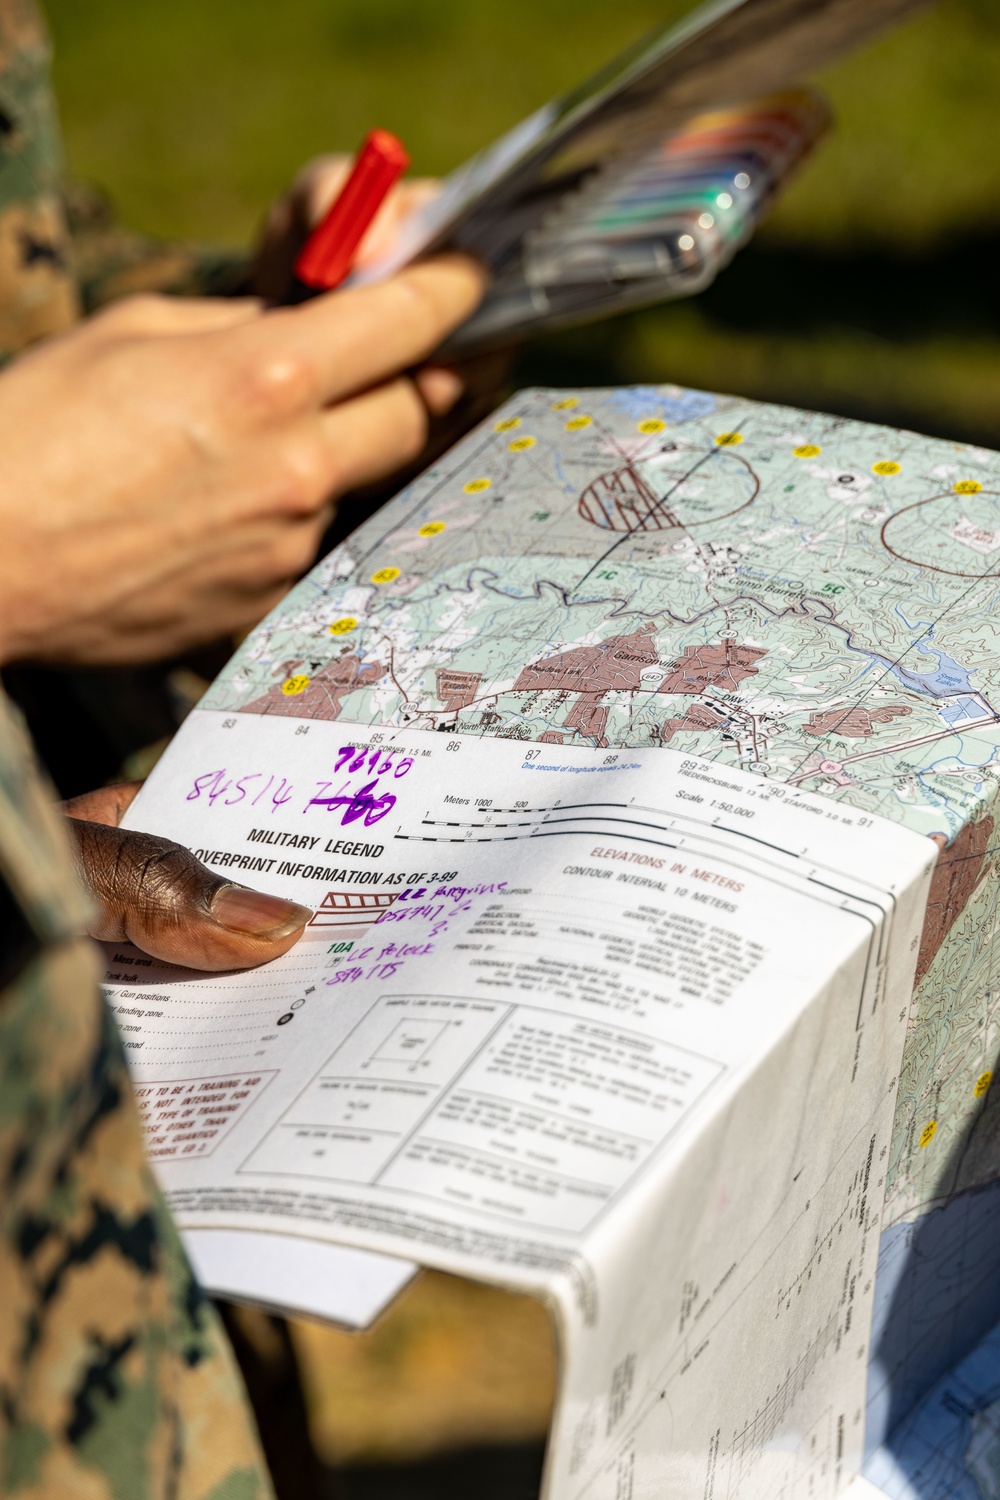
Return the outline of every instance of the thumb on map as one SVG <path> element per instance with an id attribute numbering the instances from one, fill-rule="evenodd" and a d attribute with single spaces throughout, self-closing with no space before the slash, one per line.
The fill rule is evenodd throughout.
<path id="1" fill-rule="evenodd" d="M 139 789 L 139 783 L 128 783 L 85 794 L 64 804 L 81 874 L 94 902 L 89 935 L 103 942 L 129 942 L 161 962 L 204 970 L 228 970 L 252 967 L 279 956 L 294 944 L 312 914 L 310 909 L 280 897 L 244 887 L 213 873 L 181 845 L 157 836 L 120 828 L 117 824 Z"/>

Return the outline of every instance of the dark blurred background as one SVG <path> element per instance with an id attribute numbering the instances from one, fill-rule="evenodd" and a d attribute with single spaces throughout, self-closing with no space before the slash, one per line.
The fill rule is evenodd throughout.
<path id="1" fill-rule="evenodd" d="M 820 78 L 836 110 L 838 125 L 753 243 L 702 297 L 542 340 L 522 357 L 517 383 L 679 382 L 884 421 L 1000 447 L 1000 3 L 996 0 L 943 0 L 937 7 Z M 70 172 L 109 191 L 124 222 L 147 233 L 236 246 L 249 241 L 267 203 L 310 155 L 353 147 L 371 125 L 386 126 L 405 138 L 419 173 L 442 173 L 654 25 L 692 8 L 675 0 L 212 0 L 48 0 Z M 534 1493 L 553 1388 L 554 1362 L 546 1315 L 534 1302 L 432 1275 L 407 1294 L 370 1334 L 354 1336 L 303 1324 L 292 1331 L 303 1364 L 312 1434 L 341 1500 L 413 1500 L 455 1494 L 511 1500 Z M 179 676 L 171 689 L 195 701 L 200 683 Z M 130 697 L 139 712 L 142 680 Z"/>

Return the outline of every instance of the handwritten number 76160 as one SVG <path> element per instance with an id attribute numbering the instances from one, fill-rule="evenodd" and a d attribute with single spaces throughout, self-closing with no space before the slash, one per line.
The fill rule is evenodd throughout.
<path id="1" fill-rule="evenodd" d="M 372 778 L 363 787 L 351 789 L 350 779 L 331 792 L 334 781 L 317 783 L 317 794 L 310 798 L 303 810 L 304 814 L 312 807 L 322 807 L 331 812 L 339 810 L 343 827 L 362 818 L 366 827 L 370 826 L 386 816 L 396 804 L 397 798 L 392 793 L 379 788 L 379 779 L 390 774 L 394 780 L 405 776 L 412 766 L 412 757 L 403 757 L 394 763 L 392 756 L 381 751 L 367 752 L 347 745 L 338 754 L 335 772 L 346 768 L 350 774 L 365 770 Z"/>

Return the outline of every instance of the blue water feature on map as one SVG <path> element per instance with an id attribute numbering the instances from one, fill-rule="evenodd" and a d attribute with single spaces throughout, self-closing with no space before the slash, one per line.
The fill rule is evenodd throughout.
<path id="1" fill-rule="evenodd" d="M 871 1454 L 864 1467 L 865 1476 L 892 1500 L 995 1500 L 1000 1494 L 1000 1324 L 996 1325 L 962 1361 L 942 1378 L 896 1429 L 890 1441 Z"/>
<path id="2" fill-rule="evenodd" d="M 681 423 L 709 415 L 717 408 L 717 398 L 710 393 L 678 388 L 676 395 L 656 386 L 635 386 L 616 390 L 610 395 L 609 404 L 626 416 L 638 420 L 651 417 L 674 423 Z"/>
<path id="3" fill-rule="evenodd" d="M 963 696 L 954 702 L 943 705 L 939 711 L 942 717 L 947 723 L 960 726 L 964 721 L 975 720 L 981 720 L 985 715 L 984 704 L 980 699 L 968 696 Z"/>
<path id="4" fill-rule="evenodd" d="M 916 1220 L 890 1226 L 881 1237 L 872 1332 L 866 1431 L 866 1474 L 889 1495 L 907 1500 L 946 1500 L 952 1496 L 981 1500 L 981 1493 L 1000 1500 L 1000 1470 L 994 1490 L 942 1488 L 920 1457 L 926 1432 L 913 1413 L 934 1401 L 934 1391 L 956 1373 L 987 1331 L 1000 1321 L 1000 1180 L 959 1193 L 942 1206 L 921 1214 Z M 997 1399 L 987 1381 L 976 1413 Z M 942 1400 L 938 1399 L 936 1421 L 944 1422 Z M 886 1488 L 889 1474 L 898 1488 Z M 956 1421 L 962 1410 L 956 1406 L 952 1414 Z"/>
<path id="5" fill-rule="evenodd" d="M 904 685 L 914 691 L 937 697 L 953 696 L 959 693 L 971 693 L 975 691 L 971 683 L 969 670 L 956 661 L 935 645 L 922 641 L 915 644 L 921 655 L 936 658 L 937 666 L 931 672 L 916 671 L 904 667 L 898 663 L 892 665 L 891 670 Z"/>

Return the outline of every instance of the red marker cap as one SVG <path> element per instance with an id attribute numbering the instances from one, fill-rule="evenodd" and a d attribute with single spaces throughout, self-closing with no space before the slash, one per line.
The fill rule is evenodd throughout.
<path id="1" fill-rule="evenodd" d="M 317 291 L 333 289 L 343 281 L 351 269 L 358 246 L 388 192 L 410 165 L 410 159 L 402 143 L 388 131 L 377 129 L 370 133 L 359 152 L 347 181 L 320 224 L 310 234 L 295 263 L 295 274 L 306 287 Z"/>

